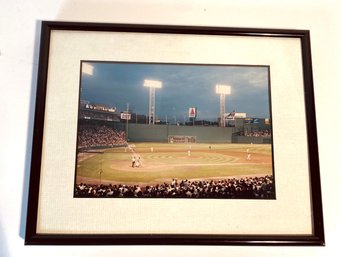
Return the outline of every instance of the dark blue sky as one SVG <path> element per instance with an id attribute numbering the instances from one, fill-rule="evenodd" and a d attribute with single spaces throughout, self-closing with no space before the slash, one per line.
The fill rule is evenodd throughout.
<path id="1" fill-rule="evenodd" d="M 188 119 L 188 107 L 198 107 L 198 119 L 216 120 L 219 115 L 219 96 L 215 92 L 215 84 L 227 84 L 231 86 L 231 95 L 226 95 L 226 112 L 246 112 L 249 117 L 269 118 L 268 67 L 238 66 L 188 65 L 132 63 L 87 62 L 85 62 L 93 67 L 93 75 L 82 73 L 81 88 L 81 99 L 117 107 L 118 111 L 125 111 L 128 102 L 133 112 L 140 114 L 148 114 L 149 94 L 149 89 L 142 85 L 145 79 L 162 81 L 162 89 L 156 89 L 156 98 L 155 105 L 157 117 L 164 121 L 166 116 L 171 120 L 175 117 L 179 120 Z"/>

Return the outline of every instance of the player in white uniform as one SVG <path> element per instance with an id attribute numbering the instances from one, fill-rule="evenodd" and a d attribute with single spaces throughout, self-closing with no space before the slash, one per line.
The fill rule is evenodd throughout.
<path id="1" fill-rule="evenodd" d="M 140 162 L 140 157 L 136 160 L 135 165 L 135 167 L 140 167 L 141 163 Z"/>
<path id="2" fill-rule="evenodd" d="M 134 168 L 135 167 L 136 159 L 134 155 L 132 157 L 132 167 Z"/>
<path id="3" fill-rule="evenodd" d="M 251 160 L 251 154 L 249 150 L 248 148 L 246 152 L 247 152 L 247 157 L 246 158 L 247 160 Z"/>

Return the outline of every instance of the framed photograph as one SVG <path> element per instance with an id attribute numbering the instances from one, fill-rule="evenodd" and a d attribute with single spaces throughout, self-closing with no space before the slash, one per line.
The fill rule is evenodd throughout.
<path id="1" fill-rule="evenodd" d="M 30 182 L 25 244 L 88 245 L 146 244 L 213 245 L 324 245 L 324 235 L 310 45 L 309 30 L 297 30 L 149 25 L 55 22 L 43 21 L 42 26 Z"/>

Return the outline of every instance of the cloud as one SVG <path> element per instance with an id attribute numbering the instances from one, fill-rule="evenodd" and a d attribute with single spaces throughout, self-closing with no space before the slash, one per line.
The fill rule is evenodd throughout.
<path id="1" fill-rule="evenodd" d="M 248 82 L 249 85 L 252 86 L 259 88 L 263 88 L 268 87 L 268 74 L 267 70 L 262 70 L 260 69 L 254 70 L 253 69 L 243 74 L 243 79 Z"/>

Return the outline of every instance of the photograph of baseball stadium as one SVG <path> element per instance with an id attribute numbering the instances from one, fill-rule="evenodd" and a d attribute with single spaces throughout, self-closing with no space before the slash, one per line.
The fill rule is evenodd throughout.
<path id="1" fill-rule="evenodd" d="M 216 65 L 145 63 L 89 61 L 81 61 L 80 80 L 74 197 L 121 198 L 184 198 L 251 199 L 276 199 L 273 160 L 270 89 L 270 66 L 232 65 Z"/>

